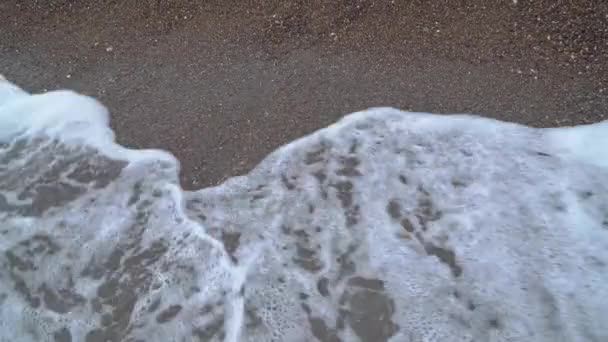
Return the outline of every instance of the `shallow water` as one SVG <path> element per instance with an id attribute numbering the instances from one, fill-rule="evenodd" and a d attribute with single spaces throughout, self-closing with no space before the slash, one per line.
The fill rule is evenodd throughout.
<path id="1" fill-rule="evenodd" d="M 4 341 L 395 341 L 602 341 L 608 339 L 603 313 L 608 312 L 608 172 L 603 138 L 607 124 L 558 130 L 542 130 L 470 116 L 440 116 L 383 108 L 352 114 L 336 124 L 278 149 L 247 176 L 232 178 L 219 187 L 183 192 L 178 185 L 179 164 L 171 155 L 158 151 L 131 151 L 114 144 L 105 109 L 94 100 L 67 91 L 31 96 L 5 83 L 0 88 L 0 318 L 0 338 Z"/>

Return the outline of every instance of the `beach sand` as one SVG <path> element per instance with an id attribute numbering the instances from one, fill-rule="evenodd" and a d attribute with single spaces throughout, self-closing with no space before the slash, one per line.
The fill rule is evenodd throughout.
<path id="1" fill-rule="evenodd" d="M 42 2 L 7 0 L 0 3 L 0 72 L 32 93 L 65 87 L 99 98 L 112 112 L 112 124 L 119 142 L 131 147 L 168 149 L 182 162 L 182 182 L 185 188 L 199 188 L 220 182 L 230 176 L 246 173 L 274 148 L 334 122 L 344 114 L 374 106 L 393 106 L 406 110 L 445 113 L 474 113 L 540 127 L 580 124 L 604 120 L 608 109 L 608 1 L 577 1 L 562 5 L 547 1 L 450 1 L 374 1 L 270 0 L 148 1 L 70 0 Z"/>

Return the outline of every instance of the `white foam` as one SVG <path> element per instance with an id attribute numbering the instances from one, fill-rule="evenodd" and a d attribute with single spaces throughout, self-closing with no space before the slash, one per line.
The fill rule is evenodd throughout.
<path id="1" fill-rule="evenodd" d="M 135 152 L 114 143 L 114 134 L 109 126 L 109 114 L 106 108 L 93 98 L 75 93 L 69 90 L 61 90 L 38 94 L 30 95 L 12 83 L 0 80 L 0 143 L 13 139 L 16 135 L 31 136 L 42 134 L 55 138 L 59 138 L 66 143 L 72 142 L 93 147 L 112 157 L 134 160 L 153 159 L 171 163 L 175 163 L 174 158 L 166 152 L 149 150 Z"/>
<path id="2" fill-rule="evenodd" d="M 276 150 L 248 175 L 231 179 L 219 187 L 184 193 L 177 184 L 178 162 L 164 151 L 131 151 L 115 144 L 106 109 L 93 99 L 65 91 L 31 96 L 8 82 L 0 85 L 0 206 L 0 340 L 38 341 L 61 337 L 69 331 L 72 340 L 114 340 L 311 341 L 379 341 L 386 340 L 457 341 L 482 340 L 505 341 L 598 341 L 608 339 L 602 313 L 608 312 L 608 274 L 608 170 L 606 122 L 583 127 L 542 130 L 465 115 L 441 116 L 379 108 L 349 115 L 338 123 Z"/>
<path id="3" fill-rule="evenodd" d="M 563 153 L 584 162 L 602 167 L 608 167 L 608 121 L 604 121 L 599 123 L 575 127 L 561 128 L 552 129 L 547 134 L 552 144 L 559 148 L 563 149 Z"/>

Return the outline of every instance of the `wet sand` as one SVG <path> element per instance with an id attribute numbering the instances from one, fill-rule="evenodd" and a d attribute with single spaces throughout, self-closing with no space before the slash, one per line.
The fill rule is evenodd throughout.
<path id="1" fill-rule="evenodd" d="M 61 0 L 45 2 L 7 0 L 0 3 L 0 72 L 29 91 L 35 92 L 67 87 L 99 98 L 110 108 L 118 141 L 126 145 L 141 148 L 161 148 L 171 150 L 182 162 L 182 180 L 185 187 L 196 188 L 219 183 L 227 177 L 245 173 L 276 147 L 330 124 L 346 113 L 375 106 L 393 106 L 407 110 L 444 113 L 479 113 L 500 119 L 542 127 L 598 122 L 608 116 L 608 1 L 575 1 L 560 6 L 553 2 L 498 0 L 451 1 L 293 0 L 206 1 L 148 0 L 124 1 Z"/>

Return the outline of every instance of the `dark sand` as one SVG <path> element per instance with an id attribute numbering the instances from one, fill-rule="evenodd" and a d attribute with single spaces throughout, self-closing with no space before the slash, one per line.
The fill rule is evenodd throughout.
<path id="1" fill-rule="evenodd" d="M 33 1 L 4 0 L 0 2 L 0 73 L 32 92 L 67 87 L 99 98 L 110 108 L 118 141 L 131 147 L 169 149 L 181 160 L 183 185 L 190 189 L 215 184 L 230 176 L 245 173 L 276 147 L 331 123 L 347 113 L 373 106 L 393 106 L 408 110 L 444 113 L 468 112 L 541 127 L 596 122 L 607 118 L 608 109 L 608 0 L 557 1 L 507 0 L 436 1 L 418 0 L 172 0 L 61 0 Z"/>

